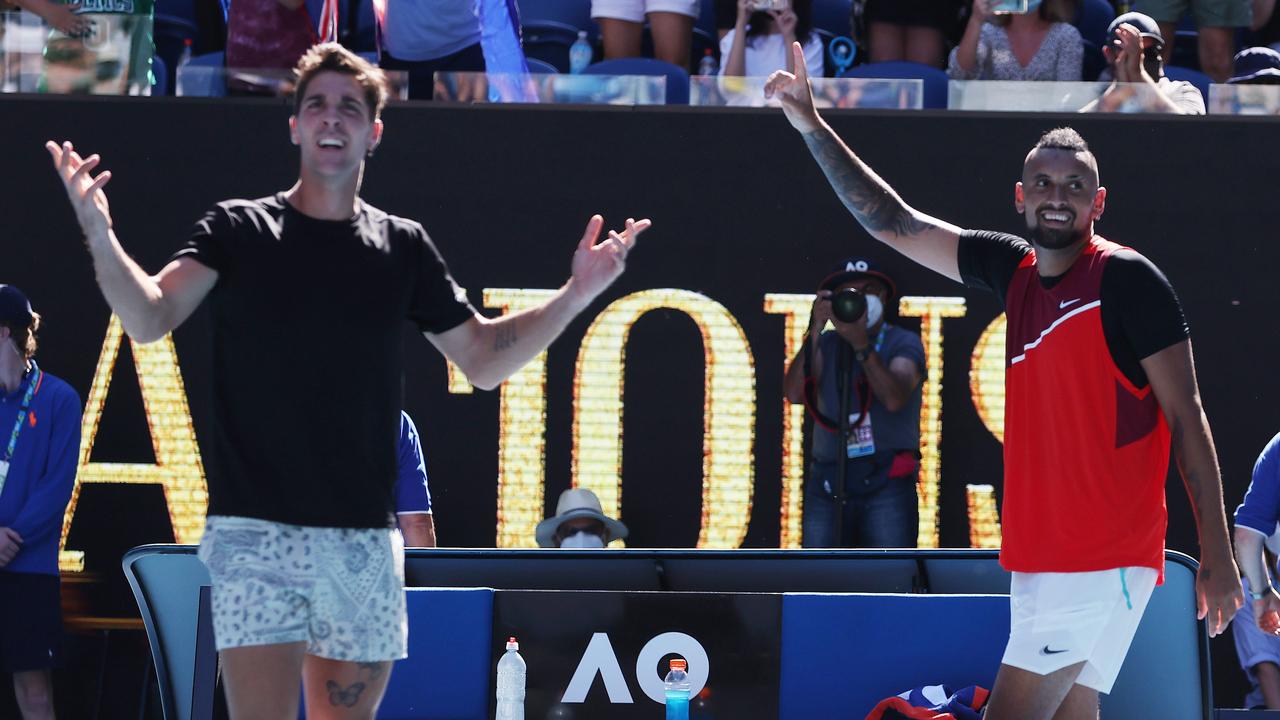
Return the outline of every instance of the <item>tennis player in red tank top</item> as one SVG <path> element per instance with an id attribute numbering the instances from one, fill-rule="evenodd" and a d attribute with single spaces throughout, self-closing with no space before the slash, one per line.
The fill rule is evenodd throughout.
<path id="1" fill-rule="evenodd" d="M 1096 160 L 1079 134 L 1065 127 L 1045 134 L 1027 156 L 1014 196 L 1016 210 L 1025 217 L 1030 241 L 1000 233 L 967 231 L 910 207 L 836 136 L 815 110 L 799 44 L 794 45 L 796 73 L 775 72 L 766 84 L 765 96 L 777 97 L 846 208 L 872 236 L 930 269 L 972 287 L 990 290 L 1006 303 L 1009 325 L 1006 366 L 1005 488 L 1003 566 L 1012 571 L 1010 639 L 986 711 L 985 720 L 1097 720 L 1100 692 L 1109 693 L 1162 567 L 1165 518 L 1163 484 L 1172 445 L 1197 518 L 1202 557 L 1197 579 L 1198 618 L 1206 620 L 1212 637 L 1223 632 L 1244 599 L 1228 537 L 1220 477 L 1210 429 L 1199 399 L 1189 339 L 1177 300 L 1163 275 L 1141 255 L 1096 236 L 1093 226 L 1105 210 L 1106 190 L 1100 184 Z M 1152 335 L 1132 320 L 1134 308 L 1156 306 L 1163 331 Z"/>

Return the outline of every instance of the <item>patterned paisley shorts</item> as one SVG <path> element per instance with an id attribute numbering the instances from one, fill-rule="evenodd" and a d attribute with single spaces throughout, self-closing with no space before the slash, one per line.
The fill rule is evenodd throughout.
<path id="1" fill-rule="evenodd" d="M 245 517 L 209 516 L 198 554 L 210 571 L 212 582 L 212 613 L 217 649 L 306 641 L 308 654 L 341 661 L 370 662 L 397 660 L 406 657 L 408 629 L 404 590 L 404 551 L 400 531 L 393 529 L 363 529 L 296 526 Z"/>

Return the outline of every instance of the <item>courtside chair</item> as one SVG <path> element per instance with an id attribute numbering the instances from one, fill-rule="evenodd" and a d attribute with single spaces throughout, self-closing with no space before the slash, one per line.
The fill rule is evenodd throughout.
<path id="1" fill-rule="evenodd" d="M 149 545 L 131 549 L 122 559 L 123 570 L 137 602 L 147 635 L 155 668 L 164 720 L 199 720 L 207 716 L 211 708 L 213 672 L 209 662 L 217 663 L 213 649 L 211 628 L 204 628 L 203 653 L 198 653 L 199 624 L 202 589 L 210 585 L 208 570 L 196 556 L 194 546 Z M 197 676 L 206 682 L 197 684 Z"/>
<path id="2" fill-rule="evenodd" d="M 526 62 L 528 69 L 531 74 L 559 74 L 557 68 L 551 64 L 542 60 L 536 58 L 526 57 Z"/>
<path id="3" fill-rule="evenodd" d="M 689 73 L 684 69 L 667 62 L 650 58 L 622 58 L 599 62 L 587 67 L 583 74 L 602 75 L 665 76 L 667 80 L 666 89 L 666 105 L 689 105 Z"/>
<path id="4" fill-rule="evenodd" d="M 923 81 L 923 109 L 945 109 L 947 105 L 948 77 L 944 71 L 924 64 L 900 61 L 872 63 L 852 67 L 839 77 L 854 78 L 895 79 L 919 79 Z"/>
<path id="5" fill-rule="evenodd" d="M 151 71 L 154 79 L 154 83 L 152 87 L 152 96 L 159 96 L 169 94 L 167 91 L 169 78 L 168 66 L 162 57 L 158 54 L 154 54 L 152 60 Z"/>

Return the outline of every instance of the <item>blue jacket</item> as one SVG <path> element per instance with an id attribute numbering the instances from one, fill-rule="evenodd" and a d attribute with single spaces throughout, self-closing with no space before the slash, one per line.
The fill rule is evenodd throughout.
<path id="1" fill-rule="evenodd" d="M 80 449 L 82 406 L 78 395 L 65 381 L 44 372 L 31 403 L 31 412 L 20 431 L 6 482 L 0 494 L 0 526 L 14 529 L 23 539 L 22 548 L 12 561 L 0 571 L 57 575 L 58 571 L 58 551 L 65 511 L 74 487 Z M 0 460 L 5 453 L 28 383 L 35 373 L 34 361 L 33 368 L 16 391 L 0 396 Z"/>

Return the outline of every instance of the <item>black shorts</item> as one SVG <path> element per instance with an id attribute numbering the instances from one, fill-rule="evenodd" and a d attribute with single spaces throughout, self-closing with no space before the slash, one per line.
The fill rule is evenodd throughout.
<path id="1" fill-rule="evenodd" d="M 929 27 L 949 32 L 956 26 L 960 4 L 954 0 L 867 0 L 865 8 L 865 23 L 877 22 L 901 26 Z"/>
<path id="2" fill-rule="evenodd" d="M 59 576 L 51 575 L 0 571 L 0 672 L 10 673 L 53 668 L 59 660 L 63 635 Z"/>

